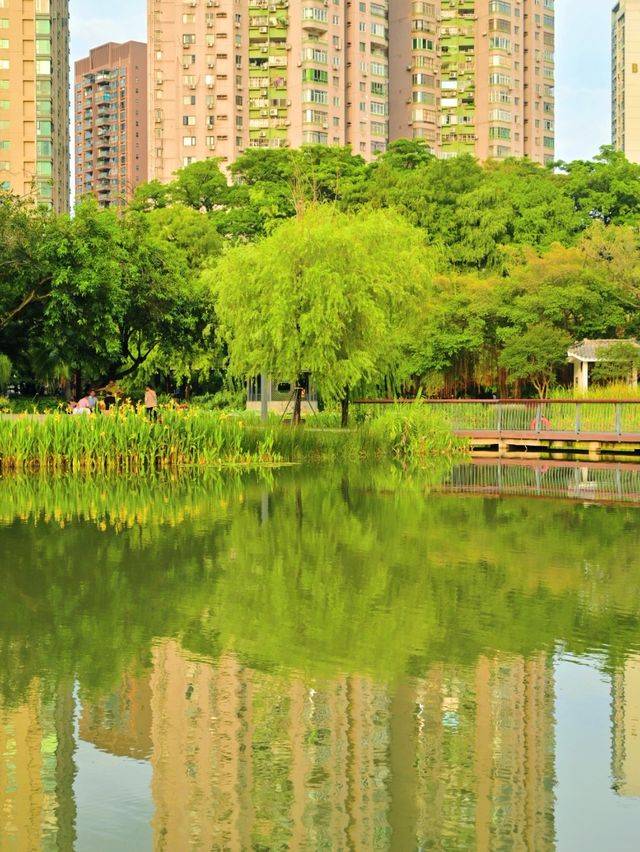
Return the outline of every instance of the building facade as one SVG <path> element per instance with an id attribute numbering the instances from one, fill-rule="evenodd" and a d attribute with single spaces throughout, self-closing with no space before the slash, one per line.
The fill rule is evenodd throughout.
<path id="1" fill-rule="evenodd" d="M 390 69 L 390 138 L 423 139 L 443 158 L 471 154 L 482 160 L 510 157 L 527 157 L 537 163 L 548 163 L 554 160 L 555 129 L 554 124 L 554 0 L 437 0 L 431 3 L 420 0 L 402 0 L 393 4 L 390 25 L 391 58 Z"/>
<path id="2" fill-rule="evenodd" d="M 543 164 L 554 160 L 554 0 L 409 0 L 353 2 L 346 0 L 305 0 L 301 3 L 271 0 L 149 0 L 150 178 L 168 181 L 179 167 L 213 155 L 229 163 L 248 148 L 298 147 L 305 144 L 347 145 L 369 160 L 384 150 L 390 140 L 405 138 L 422 139 L 442 158 L 471 154 L 483 159 L 524 156 Z"/>
<path id="3" fill-rule="evenodd" d="M 298 147 L 304 144 L 351 145 L 354 151 L 370 159 L 385 149 L 388 137 L 388 1 L 358 3 L 341 0 L 305 0 L 303 4 L 279 0 L 148 0 L 149 66 L 149 178 L 168 182 L 177 169 L 210 156 L 229 163 L 248 148 Z"/>
<path id="4" fill-rule="evenodd" d="M 149 178 L 165 182 L 171 180 L 176 170 L 196 161 L 214 157 L 231 162 L 245 149 L 247 138 L 248 15 L 245 0 L 148 0 Z"/>
<path id="5" fill-rule="evenodd" d="M 69 209 L 69 24 L 68 0 L 24 0 L 20 3 L 11 3 L 5 0 L 0 5 L 0 188 L 20 196 L 27 197 L 61 212 Z"/>
<path id="6" fill-rule="evenodd" d="M 147 47 L 145 43 L 131 41 L 124 44 L 108 43 L 90 51 L 90 55 L 75 62 L 74 103 L 75 160 L 74 165 L 76 198 L 93 195 L 102 207 L 124 205 L 131 197 L 137 185 L 147 180 Z"/>
<path id="7" fill-rule="evenodd" d="M 640 162 L 640 0 L 620 0 L 612 9 L 612 32 L 611 36 L 612 54 L 612 143 L 616 149 L 624 152 L 628 159 L 634 162 Z"/>

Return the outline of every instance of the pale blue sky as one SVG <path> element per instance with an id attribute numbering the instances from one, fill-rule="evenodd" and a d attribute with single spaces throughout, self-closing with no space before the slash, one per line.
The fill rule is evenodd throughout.
<path id="1" fill-rule="evenodd" d="M 610 14 L 614 0 L 556 0 L 556 155 L 558 159 L 591 158 L 602 145 L 610 142 Z M 71 0 L 72 60 L 87 55 L 89 49 L 107 41 L 146 40 L 146 0 Z"/>

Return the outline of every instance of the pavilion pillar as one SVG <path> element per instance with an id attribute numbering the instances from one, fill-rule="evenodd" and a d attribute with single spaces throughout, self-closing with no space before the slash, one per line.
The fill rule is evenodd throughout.
<path id="1" fill-rule="evenodd" d="M 574 361 L 574 368 L 575 384 L 578 389 L 582 391 L 587 391 L 589 384 L 588 362 L 584 361 Z"/>

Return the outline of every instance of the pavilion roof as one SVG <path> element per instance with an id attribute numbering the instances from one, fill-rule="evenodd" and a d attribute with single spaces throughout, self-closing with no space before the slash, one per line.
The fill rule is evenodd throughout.
<path id="1" fill-rule="evenodd" d="M 623 343 L 631 345 L 640 349 L 640 345 L 636 339 L 599 339 L 593 340 L 585 338 L 580 342 L 573 345 L 568 351 L 568 358 L 584 362 L 596 362 L 600 360 L 606 360 L 606 351 L 612 346 Z"/>

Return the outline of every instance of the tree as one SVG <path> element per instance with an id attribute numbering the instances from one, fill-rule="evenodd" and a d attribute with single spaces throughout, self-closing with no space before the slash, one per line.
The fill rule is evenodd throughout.
<path id="1" fill-rule="evenodd" d="M 591 377 L 593 382 L 597 384 L 605 384 L 615 382 L 628 382 L 640 367 L 640 348 L 635 344 L 629 341 L 620 341 L 612 344 L 604 350 L 600 349 L 598 356 L 599 360 L 593 366 Z"/>
<path id="2" fill-rule="evenodd" d="M 567 361 L 567 349 L 571 342 L 570 335 L 548 324 L 540 323 L 530 327 L 523 334 L 513 333 L 508 340 L 500 356 L 500 365 L 509 371 L 511 380 L 531 382 L 541 398 L 545 398 L 549 388 L 554 381 L 556 370 Z"/>
<path id="3" fill-rule="evenodd" d="M 217 207 L 222 206 L 227 202 L 229 189 L 226 176 L 221 170 L 219 159 L 212 158 L 197 161 L 177 171 L 175 180 L 171 185 L 171 194 L 173 199 L 197 210 L 203 210 L 210 211 Z"/>
<path id="4" fill-rule="evenodd" d="M 0 192 L 0 332 L 31 307 L 47 299 L 51 281 L 50 270 L 41 260 L 41 246 L 48 229 L 55 220 L 55 216 L 42 209 L 33 209 L 26 202 L 7 193 Z"/>
<path id="5" fill-rule="evenodd" d="M 185 261 L 191 270 L 199 270 L 208 262 L 222 253 L 223 241 L 215 226 L 207 215 L 182 204 L 175 204 L 171 206 L 154 210 L 148 213 L 149 234 L 161 244 L 164 243 L 175 246 L 183 255 Z"/>
<path id="6" fill-rule="evenodd" d="M 303 216 L 286 223 L 259 244 L 239 247 L 230 251 L 206 278 L 214 288 L 218 320 L 229 351 L 229 369 L 233 375 L 246 377 L 266 372 L 278 377 L 294 379 L 309 370 L 320 393 L 327 400 L 342 399 L 344 424 L 347 424 L 349 391 L 361 383 L 399 374 L 406 366 L 408 316 L 425 291 L 430 264 L 420 233 L 395 214 L 387 212 L 368 212 L 357 216 L 341 213 L 328 206 L 311 206 Z"/>
<path id="7" fill-rule="evenodd" d="M 99 210 L 92 200 L 78 206 L 74 218 L 59 216 L 42 249 L 51 273 L 50 291 L 41 315 L 33 319 L 31 336 L 59 359 L 60 355 L 76 371 L 88 372 L 102 380 L 122 378 L 133 373 L 157 350 L 166 353 L 188 350 L 195 345 L 210 318 L 206 291 L 189 270 L 187 243 L 183 248 L 154 231 L 152 216 L 135 212 L 119 218 L 114 210 Z"/>
<path id="8" fill-rule="evenodd" d="M 575 209 L 582 219 L 583 227 L 587 227 L 594 219 L 606 225 L 613 224 L 624 224 L 637 225 L 640 221 L 640 165 L 629 162 L 623 152 L 615 150 L 612 145 L 601 146 L 600 153 L 590 161 L 577 160 L 570 163 L 560 163 L 556 165 L 567 175 L 564 185 L 565 194 L 573 201 Z"/>

